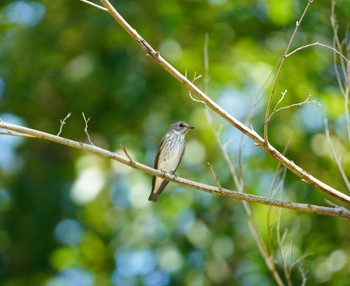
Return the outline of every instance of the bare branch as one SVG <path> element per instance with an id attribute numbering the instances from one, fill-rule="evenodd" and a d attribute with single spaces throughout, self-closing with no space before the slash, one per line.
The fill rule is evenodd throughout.
<path id="1" fill-rule="evenodd" d="M 325 120 L 325 132 L 327 140 L 329 144 L 334 158 L 337 164 L 338 168 L 345 183 L 349 191 L 350 191 L 350 183 L 342 164 L 342 157 L 339 156 L 336 151 L 335 148 L 332 138 L 331 138 L 327 120 Z"/>
<path id="2" fill-rule="evenodd" d="M 301 211 L 309 213 L 313 213 L 325 215 L 342 217 L 350 219 L 350 210 L 343 208 L 333 208 L 308 204 L 290 202 L 281 200 L 243 193 L 223 188 L 222 189 L 182 178 L 169 174 L 134 161 L 130 162 L 130 159 L 99 147 L 56 136 L 51 134 L 21 126 L 0 121 L 0 129 L 3 129 L 33 136 L 35 138 L 50 141 L 76 149 L 84 151 L 117 161 L 123 164 L 142 171 L 153 176 L 157 176 L 176 183 L 216 195 L 225 197 L 268 205 L 283 208 Z"/>
<path id="3" fill-rule="evenodd" d="M 299 273 L 301 274 L 302 280 L 301 286 L 305 286 L 306 284 L 307 279 L 305 270 L 300 267 L 298 267 Z"/>
<path id="4" fill-rule="evenodd" d="M 277 103 L 273 111 L 273 113 L 275 113 L 277 108 L 281 103 L 284 99 L 286 94 L 287 94 L 287 90 L 283 91 L 285 92 L 281 92 L 281 97 Z M 272 115 L 270 115 L 269 119 L 270 121 L 270 119 Z"/>
<path id="5" fill-rule="evenodd" d="M 264 139 L 267 143 L 268 141 L 268 120 L 270 116 L 270 113 L 272 102 L 277 84 L 281 73 L 284 62 L 287 57 L 289 50 L 294 39 L 297 33 L 305 15 L 310 6 L 313 2 L 313 0 L 309 0 L 300 18 L 296 23 L 296 26 L 294 30 L 281 60 L 278 69 L 272 88 L 268 101 L 266 109 L 264 124 Z"/>
<path id="6" fill-rule="evenodd" d="M 324 47 L 331 50 L 335 53 L 339 55 L 341 57 L 347 62 L 349 61 L 342 53 L 333 47 L 329 46 L 330 45 L 323 44 L 319 42 L 316 42 L 312 43 L 299 47 L 291 52 L 285 55 L 286 58 L 301 50 L 314 46 L 319 46 Z"/>
<path id="7" fill-rule="evenodd" d="M 190 89 L 189 90 L 189 95 L 190 97 L 193 101 L 205 104 L 202 100 L 196 99 L 192 96 L 192 93 Z M 194 82 L 202 77 L 201 75 L 197 76 L 195 72 L 192 82 L 194 85 Z M 185 73 L 185 77 L 187 78 L 187 70 Z"/>
<path id="8" fill-rule="evenodd" d="M 283 282 L 277 270 L 275 262 L 273 258 L 268 251 L 262 235 L 259 230 L 257 225 L 254 219 L 252 210 L 249 203 L 246 201 L 242 201 L 245 210 L 248 218 L 248 223 L 250 231 L 252 234 L 260 252 L 268 268 L 276 282 L 276 284 L 280 286 L 284 286 Z M 240 148 L 239 155 L 239 166 L 240 176 L 237 175 L 232 157 L 230 157 L 226 149 L 226 145 L 229 144 L 230 139 L 225 145 L 220 138 L 220 133 L 221 129 L 216 130 L 213 123 L 212 117 L 209 111 L 209 109 L 205 109 L 205 113 L 209 124 L 214 133 L 218 144 L 231 173 L 232 178 L 238 191 L 239 192 L 243 193 L 245 186 L 245 182 L 243 170 L 243 166 L 241 158 L 242 149 Z M 206 34 L 204 50 L 204 55 L 205 75 L 204 80 L 206 93 L 208 92 L 209 74 L 208 44 L 208 34 Z M 217 178 L 216 174 L 215 174 L 213 169 L 211 168 L 214 178 Z M 243 137 L 242 135 L 240 147 L 244 144 L 243 143 Z M 216 179 L 219 186 L 221 188 L 220 182 Z M 249 122 L 249 115 L 248 120 Z"/>
<path id="9" fill-rule="evenodd" d="M 101 10 L 106 11 L 108 10 L 104 7 L 89 1 L 85 0 L 79 0 L 85 3 Z"/>
<path id="10" fill-rule="evenodd" d="M 345 208 L 334 203 L 326 199 L 325 198 L 325 203 L 335 208 L 335 209 L 344 210 Z"/>
<path id="11" fill-rule="evenodd" d="M 321 105 L 318 101 L 314 99 L 312 100 L 309 99 L 313 96 L 310 92 L 307 98 L 303 101 L 298 103 L 296 103 L 282 107 L 280 107 L 278 108 L 279 105 L 283 100 L 287 91 L 286 89 L 282 94 L 281 98 L 277 103 L 273 111 L 270 115 L 268 119 L 268 121 L 270 121 L 273 115 L 280 111 L 291 108 L 295 107 L 299 107 L 305 104 L 315 104 L 319 106 Z"/>
<path id="12" fill-rule="evenodd" d="M 350 142 L 350 116 L 349 107 L 350 103 L 349 99 L 350 87 L 350 61 L 342 56 L 340 56 L 334 52 L 333 55 L 333 67 L 339 87 L 344 97 L 345 101 L 344 106 L 345 104 L 345 115 L 347 126 L 348 139 Z M 336 20 L 335 8 L 336 2 L 335 0 L 332 0 L 330 21 L 333 31 L 333 44 L 334 48 L 340 50 L 341 52 L 344 48 L 349 58 L 349 47 L 348 30 L 346 33 L 345 39 L 341 42 L 338 35 L 338 26 Z M 339 61 L 340 69 L 338 66 L 338 57 Z M 342 75 L 341 77 L 339 69 L 341 70 Z M 343 81 L 342 76 L 344 79 Z"/>
<path id="13" fill-rule="evenodd" d="M 277 285 L 283 286 L 284 284 L 279 274 L 273 257 L 269 252 L 264 241 L 262 234 L 261 234 L 253 216 L 253 212 L 250 205 L 248 201 L 242 201 L 243 206 L 248 218 L 249 229 L 253 236 L 256 244 L 263 258 Z M 225 144 L 221 141 L 220 136 L 220 130 L 216 130 L 213 125 L 212 118 L 207 108 L 206 111 L 206 115 L 210 126 L 213 131 L 224 158 L 228 166 L 234 183 L 239 192 L 243 193 L 245 187 L 243 167 L 241 161 L 241 156 L 239 159 L 239 168 L 240 176 L 237 174 L 232 157 L 230 157 L 226 149 Z M 240 148 L 240 153 L 242 151 Z"/>
<path id="14" fill-rule="evenodd" d="M 127 150 L 125 145 L 124 144 L 120 144 L 120 146 L 122 149 L 124 153 L 130 161 L 130 163 L 133 163 L 134 162 L 130 155 L 129 154 Z"/>
<path id="15" fill-rule="evenodd" d="M 57 135 L 55 136 L 60 136 L 60 134 L 61 134 L 63 130 L 63 126 L 66 124 L 66 120 L 71 116 L 71 113 L 66 114 L 68 115 L 62 120 L 61 118 L 60 123 L 61 123 L 59 131 Z"/>
<path id="16" fill-rule="evenodd" d="M 222 189 L 221 185 L 219 181 L 219 179 L 213 168 L 211 163 L 208 162 L 207 165 L 208 166 L 215 181 L 217 185 L 217 186 L 220 190 Z"/>
<path id="17" fill-rule="evenodd" d="M 306 252 L 294 261 L 291 264 L 291 268 L 293 268 L 297 265 L 301 263 L 308 257 L 312 255 L 312 253 L 308 251 L 306 251 Z"/>
<path id="18" fill-rule="evenodd" d="M 33 136 L 26 134 L 16 133 L 18 132 L 14 133 L 8 131 L 4 131 L 6 132 L 0 132 L 0 135 L 4 135 L 11 136 L 21 137 L 34 138 Z"/>
<path id="19" fill-rule="evenodd" d="M 90 118 L 86 119 L 84 112 L 82 112 L 82 115 L 85 123 L 85 127 L 84 129 L 85 133 L 87 136 L 88 140 L 91 145 L 94 145 L 92 141 L 91 140 L 90 136 L 88 132 L 88 123 L 90 120 Z"/>
<path id="20" fill-rule="evenodd" d="M 329 186 L 323 182 L 314 177 L 296 164 L 284 156 L 276 149 L 268 143 L 268 141 L 259 136 L 254 130 L 249 128 L 232 116 L 211 99 L 197 87 L 171 65 L 161 57 L 161 55 L 148 44 L 125 20 L 115 9 L 108 0 L 100 0 L 107 9 L 108 12 L 121 26 L 140 46 L 149 55 L 161 66 L 177 80 L 189 89 L 203 101 L 207 107 L 211 109 L 225 120 L 244 134 L 255 141 L 257 145 L 282 164 L 298 176 L 304 181 L 322 191 L 349 204 L 350 204 L 350 197 Z M 275 81 L 273 90 L 271 94 L 273 95 L 276 86 L 280 71 L 279 71 Z M 291 43 L 295 36 L 296 29 L 285 53 L 287 54 Z M 308 5 L 304 11 L 301 19 L 303 18 L 308 8 L 312 1 L 309 1 Z M 282 68 L 284 59 L 282 61 L 279 69 Z M 268 110 L 270 111 L 271 102 L 268 106 Z M 299 27 L 301 20 L 299 20 L 297 27 Z M 264 133 L 268 133 L 266 127 Z M 266 118 L 267 120 L 269 113 L 268 111 Z M 270 96 L 270 100 L 272 100 L 272 96 Z M 265 137 L 267 139 L 266 134 Z"/>

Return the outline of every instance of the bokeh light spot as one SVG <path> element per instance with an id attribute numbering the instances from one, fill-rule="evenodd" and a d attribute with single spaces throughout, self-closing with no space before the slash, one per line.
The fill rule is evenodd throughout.
<path id="1" fill-rule="evenodd" d="M 5 14 L 10 22 L 16 24 L 20 24 L 25 26 L 30 27 L 34 26 L 42 20 L 46 12 L 45 6 L 38 2 L 15 1 L 7 6 L 5 10 Z"/>
<path id="2" fill-rule="evenodd" d="M 105 183 L 105 179 L 103 173 L 97 168 L 92 168 L 94 167 L 83 170 L 78 178 L 74 183 L 71 192 L 71 197 L 73 201 L 79 204 L 85 204 L 93 200 L 99 193 L 102 189 Z"/>
<path id="3" fill-rule="evenodd" d="M 55 230 L 55 236 L 58 242 L 59 242 L 64 245 L 67 245 L 72 246 L 76 245 L 80 242 L 83 235 L 83 230 L 81 225 L 76 221 L 72 219 L 65 219 L 61 221 L 60 221 L 56 227 Z"/>

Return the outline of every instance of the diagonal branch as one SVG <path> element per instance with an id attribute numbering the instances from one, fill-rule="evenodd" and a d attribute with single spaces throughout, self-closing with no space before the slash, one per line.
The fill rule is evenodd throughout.
<path id="1" fill-rule="evenodd" d="M 9 123 L 0 120 L 0 129 L 17 132 L 19 136 L 31 136 L 37 139 L 47 140 L 76 149 L 84 151 L 117 161 L 123 164 L 151 175 L 160 177 L 178 184 L 186 186 L 220 196 L 231 198 L 283 208 L 301 211 L 309 213 L 315 213 L 325 215 L 342 217 L 350 219 L 350 210 L 336 205 L 333 207 L 327 207 L 308 204 L 290 202 L 282 200 L 253 195 L 239 192 L 223 188 L 216 187 L 181 178 L 172 174 L 166 173 L 160 170 L 154 169 L 131 159 L 118 154 L 90 144 L 86 144 L 54 135 L 48 133 Z"/>
<path id="2" fill-rule="evenodd" d="M 255 141 L 256 145 L 267 152 L 271 156 L 307 183 L 337 199 L 350 204 L 350 197 L 335 189 L 316 178 L 287 158 L 252 129 L 246 126 L 227 112 L 216 103 L 171 65 L 138 34 L 136 30 L 132 28 L 110 3 L 108 0 L 101 0 L 107 11 L 118 23 L 140 46 L 152 58 L 178 81 L 190 90 L 203 102 L 212 110 L 225 120 L 244 134 Z M 309 0 L 309 3 L 307 7 L 311 4 L 312 0 Z M 285 53 L 288 54 L 289 46 Z M 307 9 L 304 10 L 303 17 Z M 301 20 L 297 24 L 298 28 Z"/>

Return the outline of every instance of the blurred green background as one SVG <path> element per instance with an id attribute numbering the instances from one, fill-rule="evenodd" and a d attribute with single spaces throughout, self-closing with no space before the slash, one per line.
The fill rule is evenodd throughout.
<path id="1" fill-rule="evenodd" d="M 274 280 L 259 252 L 249 228 L 249 221 L 241 203 L 231 199 L 218 197 L 170 183 L 156 204 L 147 201 L 152 177 L 109 160 L 49 142 L 0 135 L 0 284 L 8 286 L 27 285 L 67 286 L 110 285 L 274 285 Z M 213 132 L 208 123 L 203 105 L 190 99 L 186 90 L 141 50 L 107 13 L 76 0 L 48 1 L 13 1 L 1 0 L 0 7 L 0 115 L 2 120 L 55 134 L 59 131 L 61 119 L 71 112 L 61 136 L 87 143 L 82 112 L 89 118 L 89 133 L 94 144 L 121 154 L 120 144 L 125 144 L 132 157 L 142 163 L 152 165 L 158 143 L 170 124 L 178 120 L 184 120 L 197 127 L 187 135 L 187 151 L 176 174 L 196 181 L 216 185 L 206 163 L 211 162 L 224 188 L 236 189 Z M 204 75 L 204 42 L 208 34 L 209 84 L 200 78 L 195 83 L 232 115 L 244 122 L 254 106 L 251 124 L 261 135 L 267 97 L 281 57 L 307 1 L 249 0 L 183 0 L 148 0 L 111 1 L 129 23 L 166 59 L 182 73 Z M 321 105 L 310 104 L 276 113 L 271 122 L 269 132 L 271 142 L 281 151 L 288 145 L 286 156 L 326 183 L 349 194 L 332 157 L 324 132 L 324 119 L 327 118 L 346 172 L 350 176 L 350 159 L 344 98 L 339 89 L 333 66 L 333 52 L 321 47 L 312 47 L 298 52 L 286 60 L 276 91 L 275 105 L 282 91 L 288 90 L 283 105 L 304 101 L 310 93 Z M 305 253 L 312 253 L 304 261 L 293 269 L 290 280 L 294 285 L 302 285 L 302 276 L 299 267 L 305 271 L 308 285 L 347 285 L 350 274 L 350 243 L 349 222 L 343 219 L 282 210 L 280 232 L 288 231 L 281 251 L 289 254 L 289 264 Z M 215 127 L 221 130 L 219 136 L 237 167 L 241 155 L 247 192 L 267 196 L 278 190 L 271 187 L 277 163 L 215 115 L 211 114 Z M 291 49 L 318 41 L 331 46 L 334 37 L 330 23 L 331 1 L 315 1 L 307 13 Z M 251 204 L 254 219 L 278 266 L 278 271 L 286 284 L 277 241 L 275 222 L 279 212 L 266 206 Z M 324 194 L 305 184 L 292 174 L 287 173 L 284 188 L 274 195 L 287 200 L 324 205 Z M 350 4 L 349 0 L 338 0 L 336 7 L 340 38 L 349 37 Z"/>

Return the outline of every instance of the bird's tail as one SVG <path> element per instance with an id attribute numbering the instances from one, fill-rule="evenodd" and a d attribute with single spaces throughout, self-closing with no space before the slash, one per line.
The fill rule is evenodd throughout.
<path id="1" fill-rule="evenodd" d="M 157 193 L 153 191 L 152 191 L 148 199 L 149 201 L 156 202 L 158 198 L 159 193 Z"/>
<path id="2" fill-rule="evenodd" d="M 150 201 L 156 202 L 158 198 L 158 197 L 162 192 L 169 182 L 170 181 L 163 180 L 160 186 L 158 188 L 154 182 L 153 185 L 151 193 L 148 199 Z"/>

